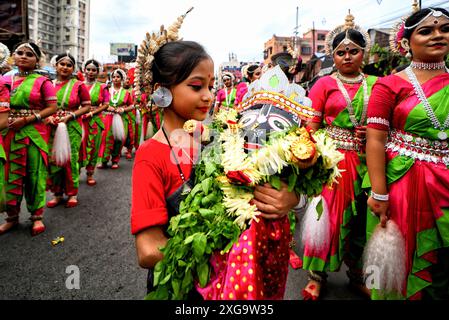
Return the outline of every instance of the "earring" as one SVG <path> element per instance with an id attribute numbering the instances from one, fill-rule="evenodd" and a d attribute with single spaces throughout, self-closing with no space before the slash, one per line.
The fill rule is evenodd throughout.
<path id="1" fill-rule="evenodd" d="M 400 43 L 401 43 L 402 48 L 407 52 L 406 57 L 407 59 L 411 59 L 412 57 L 411 51 L 410 47 L 409 42 L 407 39 L 403 38 Z"/>
<path id="2" fill-rule="evenodd" d="M 154 100 L 155 105 L 161 108 L 165 108 L 169 107 L 173 99 L 173 98 L 172 94 L 170 90 L 164 87 L 160 87 L 155 91 L 153 92 L 152 97 L 153 102 Z"/>

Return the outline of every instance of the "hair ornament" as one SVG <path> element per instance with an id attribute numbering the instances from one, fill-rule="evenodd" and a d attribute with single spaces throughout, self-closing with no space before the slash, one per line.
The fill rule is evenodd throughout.
<path id="1" fill-rule="evenodd" d="M 187 14 L 193 10 L 192 6 L 185 14 L 181 16 L 166 30 L 162 24 L 159 32 L 151 34 L 147 32 L 145 38 L 139 48 L 136 62 L 135 79 L 134 83 L 136 95 L 138 98 L 144 93 L 150 96 L 153 92 L 154 87 L 152 67 L 153 66 L 154 56 L 161 47 L 167 43 L 179 40 L 179 31 Z"/>
<path id="2" fill-rule="evenodd" d="M 8 63 L 8 60 L 10 56 L 10 52 L 7 46 L 0 42 L 0 68 L 1 68 L 5 67 Z"/>
<path id="3" fill-rule="evenodd" d="M 96 60 L 92 58 L 87 60 L 82 64 L 82 69 L 84 72 L 89 65 L 93 65 L 97 68 L 98 72 L 98 73 L 102 73 L 103 71 L 102 65 Z M 97 65 L 94 64 L 96 63 Z"/>
<path id="4" fill-rule="evenodd" d="M 440 11 L 435 10 L 431 8 L 429 8 L 431 11 L 425 17 L 415 24 L 411 26 L 404 26 L 405 29 L 408 30 L 416 28 L 418 26 L 426 20 L 431 17 L 437 18 L 444 17 L 448 18 L 449 20 L 449 16 Z"/>
<path id="5" fill-rule="evenodd" d="M 223 72 L 222 76 L 222 80 L 225 80 L 223 79 L 227 78 L 233 81 L 235 80 L 235 78 L 234 74 L 233 74 L 229 72 Z"/>
<path id="6" fill-rule="evenodd" d="M 369 54 L 371 47 L 371 40 L 369 35 L 366 30 L 362 28 L 354 23 L 355 17 L 352 15 L 350 9 L 345 19 L 345 24 L 339 26 L 330 32 L 328 34 L 325 41 L 325 49 L 326 55 L 332 55 L 336 50 L 333 49 L 333 43 L 336 37 L 343 32 L 347 32 L 345 37 L 336 48 L 340 47 L 340 45 L 344 44 L 346 45 L 353 44 L 364 51 L 366 56 Z M 348 36 L 348 30 L 351 29 L 360 32 L 365 41 L 366 45 L 364 48 L 357 44 L 352 41 Z"/>
<path id="7" fill-rule="evenodd" d="M 406 57 L 410 58 L 409 46 L 407 47 L 406 43 L 403 41 L 406 29 L 411 29 L 411 27 L 406 27 L 405 24 L 406 20 L 413 14 L 419 11 L 420 7 L 418 1 L 414 0 L 412 6 L 412 12 L 409 14 L 403 17 L 395 24 L 393 26 L 390 32 L 390 38 L 389 36 L 390 44 L 390 50 L 394 53 Z M 431 9 L 432 11 L 423 19 L 416 25 L 418 25 L 430 16 L 435 10 Z"/>
<path id="8" fill-rule="evenodd" d="M 111 74 L 111 80 L 113 76 L 117 73 L 121 76 L 123 82 L 124 81 L 127 79 L 127 75 L 126 72 L 119 68 L 117 69 L 115 69 Z"/>

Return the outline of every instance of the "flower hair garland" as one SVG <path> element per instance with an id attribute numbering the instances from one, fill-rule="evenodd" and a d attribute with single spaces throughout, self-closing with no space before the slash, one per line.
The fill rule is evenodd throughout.
<path id="1" fill-rule="evenodd" d="M 137 61 L 136 59 L 137 64 L 135 72 L 135 81 L 134 81 L 136 96 L 139 97 L 144 93 L 151 95 L 153 91 L 153 75 L 152 68 L 155 54 L 161 47 L 167 43 L 179 40 L 179 36 L 178 33 L 187 14 L 193 10 L 192 6 L 185 14 L 181 16 L 166 30 L 162 24 L 159 31 L 157 34 L 153 32 L 151 35 L 147 31 L 146 36 L 138 50 Z"/>
<path id="2" fill-rule="evenodd" d="M 409 48 L 405 48 L 404 43 L 403 45 L 405 30 L 405 23 L 408 17 L 420 10 L 418 2 L 415 0 L 412 6 L 412 13 L 407 15 L 403 17 L 396 23 L 395 23 L 390 31 L 389 41 L 390 43 L 390 50 L 394 53 L 406 57 Z"/>

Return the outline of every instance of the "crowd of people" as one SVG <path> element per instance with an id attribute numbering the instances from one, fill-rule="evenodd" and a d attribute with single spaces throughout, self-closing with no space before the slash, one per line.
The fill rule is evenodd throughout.
<path id="1" fill-rule="evenodd" d="M 303 243 L 302 268 L 308 272 L 308 283 L 301 293 L 305 300 L 316 300 L 322 298 L 329 272 L 338 272 L 344 262 L 347 266 L 349 282 L 362 296 L 373 299 L 449 299 L 449 72 L 445 63 L 449 52 L 449 11 L 439 8 L 416 9 L 398 25 L 392 36 L 392 50 L 410 60 L 410 64 L 383 78 L 363 74 L 362 68 L 370 52 L 371 40 L 367 32 L 355 24 L 351 13 L 346 18 L 346 22 L 330 32 L 326 40 L 326 53 L 334 58 L 334 72 L 315 81 L 313 87 L 307 89 L 307 96 L 314 111 L 309 122 L 301 125 L 311 132 L 324 131 L 335 143 L 343 158 L 338 164 L 342 174 L 334 184 L 324 187 L 318 198 L 322 199 L 324 220 L 320 246 L 309 239 Z M 241 105 L 265 88 L 256 81 L 278 66 L 291 84 L 302 63 L 292 52 L 273 55 L 270 67 L 255 64 L 244 67 L 244 80 L 237 84 L 232 73 L 222 73 L 223 87 L 215 93 L 214 62 L 200 43 L 178 40 L 179 22 L 176 28 L 151 39 L 155 45 L 142 48 L 142 62 L 136 70 L 135 87 L 124 88 L 130 73 L 117 69 L 111 75 L 111 88 L 95 80 L 102 66 L 96 60 L 88 60 L 82 65 L 86 80 L 82 82 L 73 77 L 76 60 L 69 54 L 61 54 L 56 59 L 57 79 L 53 82 L 34 72 L 41 56 L 40 50 L 32 41 L 19 44 L 12 54 L 18 73 L 0 78 L 1 165 L 0 182 L 5 191 L 6 223 L 0 226 L 0 235 L 18 224 L 21 202 L 24 195 L 33 222 L 32 233 L 36 235 L 46 230 L 42 221 L 45 203 L 50 209 L 66 201 L 66 207 L 76 207 L 80 169 L 85 166 L 88 186 L 95 185 L 95 167 L 118 169 L 122 149 L 131 160 L 133 149 L 137 150 L 133 169 L 132 186 L 131 231 L 135 238 L 139 266 L 148 269 L 148 292 L 154 290 L 155 268 L 167 252 L 160 251 L 169 241 L 167 225 L 180 211 L 180 204 L 195 184 L 195 159 L 201 158 L 201 148 L 183 128 L 188 120 L 204 121 L 210 115 L 211 119 L 222 110 L 242 110 Z M 214 282 L 212 287 L 192 289 L 189 296 L 192 300 L 243 297 L 282 299 L 290 260 L 294 258 L 289 247 L 291 237 L 287 216 L 292 211 L 304 214 L 316 202 L 288 189 L 283 180 L 279 189 L 268 184 L 256 186 L 252 203 L 261 212 L 260 221 L 252 225 L 234 248 L 239 254 L 226 256 L 224 264 L 229 263 L 235 271 L 223 274 L 219 283 Z M 378 246 L 379 252 L 403 244 L 403 261 L 397 258 L 400 283 L 395 293 L 367 285 L 364 261 L 369 253 L 366 246 L 382 231 L 396 235 Z M 297 121 L 297 117 L 273 110 L 281 103 L 267 101 L 254 118 L 258 120 L 253 129 L 267 121 L 272 128 Z M 251 233 L 265 248 L 257 254 L 256 269 L 243 272 L 251 257 Z M 295 94 L 285 94 L 282 103 L 294 104 Z M 54 192 L 54 198 L 46 203 L 46 190 Z M 314 219 L 304 219 L 302 228 L 317 228 L 306 223 Z M 189 141 L 188 148 L 179 147 L 178 140 Z M 247 283 L 254 272 L 258 276 L 254 283 Z M 237 248 L 240 243 L 247 245 L 243 251 Z M 229 286 L 224 297 L 222 286 Z M 267 232 L 268 238 L 256 238 Z M 254 294 L 255 283 L 260 290 Z"/>
<path id="2" fill-rule="evenodd" d="M 2 210 L 7 213 L 6 223 L 0 225 L 0 235 L 18 225 L 21 203 L 24 196 L 33 222 L 32 235 L 36 236 L 46 230 L 43 221 L 44 207 L 53 208 L 63 204 L 69 209 L 78 206 L 78 190 L 80 186 L 80 174 L 83 167 L 86 171 L 88 186 L 95 186 L 97 182 L 94 178 L 95 168 L 102 169 L 110 168 L 118 169 L 122 149 L 126 150 L 126 158 L 131 160 L 141 141 L 141 113 L 146 108 L 140 108 L 140 101 L 136 101 L 129 83 L 128 76 L 132 76 L 132 71 L 115 70 L 111 76 L 112 86 L 96 81 L 101 69 L 101 64 L 93 59 L 85 61 L 82 66 L 83 74 L 82 80 L 76 74 L 76 60 L 70 53 L 63 53 L 53 58 L 57 78 L 53 80 L 37 72 L 42 55 L 41 49 L 34 42 L 28 41 L 17 45 L 12 54 L 13 63 L 16 69 L 1 77 L 2 145 Z M 53 192 L 53 198 L 47 201 L 46 195 L 47 191 Z M 2 44 L 2 51 L 9 50 Z M 4 54 L 4 60 L 10 58 Z"/>

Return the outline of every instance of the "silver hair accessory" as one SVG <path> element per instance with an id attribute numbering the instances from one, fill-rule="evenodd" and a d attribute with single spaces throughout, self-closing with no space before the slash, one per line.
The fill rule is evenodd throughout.
<path id="1" fill-rule="evenodd" d="M 193 6 L 183 15 L 179 17 L 175 23 L 174 23 L 166 30 L 162 24 L 159 33 L 146 33 L 146 36 L 138 50 L 137 63 L 135 71 L 135 79 L 134 84 L 136 96 L 140 97 L 144 91 L 148 95 L 152 94 L 155 83 L 153 79 L 153 73 L 152 68 L 155 54 L 162 46 L 169 42 L 178 41 L 179 37 L 178 33 L 185 18 L 188 13 L 193 10 Z"/>
<path id="2" fill-rule="evenodd" d="M 325 46 L 326 55 L 331 55 L 336 52 L 338 48 L 342 45 L 348 45 L 352 44 L 357 47 L 364 51 L 365 55 L 369 54 L 371 47 L 371 40 L 369 34 L 364 29 L 357 25 L 355 25 L 354 21 L 355 17 L 351 13 L 349 9 L 349 12 L 345 19 L 345 24 L 337 27 L 326 35 Z M 357 31 L 361 34 L 365 41 L 366 46 L 364 48 L 357 44 L 352 41 L 348 36 L 348 31 L 351 29 Z M 343 32 L 346 32 L 345 38 L 339 43 L 335 49 L 333 49 L 333 43 L 337 35 Z"/>
<path id="3" fill-rule="evenodd" d="M 404 47 L 403 41 L 405 32 L 405 22 L 408 17 L 420 10 L 419 4 L 417 0 L 414 0 L 412 7 L 412 13 L 408 15 L 401 18 L 398 22 L 394 24 L 390 32 L 389 40 L 390 42 L 390 50 L 394 53 L 406 57 L 411 60 L 412 56 L 408 44 Z"/>
<path id="4" fill-rule="evenodd" d="M 173 98 L 172 94 L 170 90 L 164 87 L 160 86 L 157 90 L 155 90 L 151 96 L 156 106 L 160 107 L 161 108 L 165 108 L 169 107 L 172 102 Z"/>
<path id="5" fill-rule="evenodd" d="M 82 66 L 82 70 L 84 71 L 89 65 L 93 65 L 96 69 L 97 68 L 99 73 L 102 73 L 103 71 L 102 65 L 96 60 L 94 59 L 89 59 L 85 61 Z M 98 68 L 94 63 L 91 62 L 94 61 L 98 64 Z M 88 62 L 89 62 L 89 64 L 85 64 Z"/>
<path id="6" fill-rule="evenodd" d="M 404 26 L 404 29 L 408 30 L 413 29 L 420 25 L 421 24 L 426 20 L 431 17 L 437 19 L 441 17 L 445 17 L 449 20 L 449 16 L 440 11 L 429 8 L 431 11 L 422 19 L 417 23 L 411 26 Z M 438 20 L 435 20 L 434 23 L 437 24 L 438 24 Z"/>
<path id="7" fill-rule="evenodd" d="M 233 81 L 235 80 L 235 76 L 232 73 L 228 72 L 224 72 L 222 76 L 222 80 L 226 79 L 227 78 Z"/>
<path id="8" fill-rule="evenodd" d="M 69 56 L 70 52 L 70 50 L 67 50 L 64 56 L 60 57 L 57 61 L 55 58 L 55 64 L 57 64 L 64 59 L 68 59 L 74 66 L 76 65 L 76 61 Z"/>
<path id="9" fill-rule="evenodd" d="M 113 76 L 117 73 L 119 73 L 121 76 L 123 81 L 126 81 L 127 77 L 126 72 L 121 69 L 116 69 L 112 72 L 111 76 L 111 80 Z"/>
<path id="10" fill-rule="evenodd" d="M 7 62 L 10 55 L 10 52 L 7 46 L 2 43 L 0 43 L 0 68 L 1 68 L 5 67 L 8 63 Z"/>
<path id="11" fill-rule="evenodd" d="M 28 43 L 24 43 L 20 45 L 16 48 L 15 52 L 24 47 L 25 47 L 31 50 L 32 52 L 39 61 L 39 57 L 38 55 L 32 46 Z"/>

